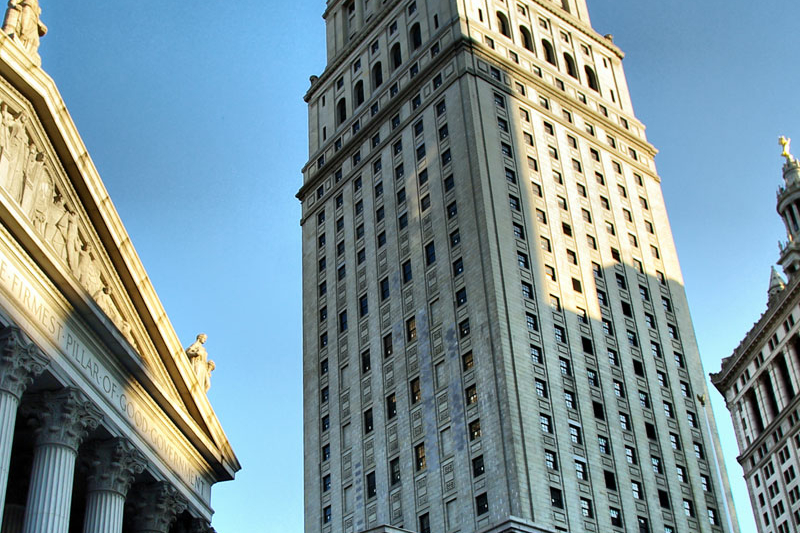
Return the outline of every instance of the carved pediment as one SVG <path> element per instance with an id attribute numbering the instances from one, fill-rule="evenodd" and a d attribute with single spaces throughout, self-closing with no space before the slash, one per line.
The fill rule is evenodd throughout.
<path id="1" fill-rule="evenodd" d="M 17 208 L 17 218 L 34 234 L 60 265 L 62 270 L 75 281 L 126 339 L 173 398 L 179 397 L 174 385 L 158 357 L 142 323 L 102 243 L 40 123 L 29 103 L 3 82 L 0 86 L 0 194 Z"/>

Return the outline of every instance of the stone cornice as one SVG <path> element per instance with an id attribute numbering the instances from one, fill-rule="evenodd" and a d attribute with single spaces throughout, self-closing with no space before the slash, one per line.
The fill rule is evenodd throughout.
<path id="1" fill-rule="evenodd" d="M 641 153 L 653 158 L 658 154 L 658 150 L 650 143 L 638 137 L 616 124 L 607 117 L 592 109 L 589 105 L 573 99 L 549 84 L 545 83 L 543 79 L 524 69 L 519 65 L 499 54 L 481 42 L 470 39 L 471 48 L 476 51 L 488 62 L 492 62 L 499 65 L 506 71 L 526 80 L 538 90 L 545 92 L 553 100 L 561 101 L 566 99 L 574 103 L 576 109 L 589 116 L 595 124 L 602 124 L 604 128 L 637 149 Z M 644 131 L 644 126 L 634 115 L 615 109 L 626 118 L 635 123 Z M 631 165 L 640 167 L 644 171 L 649 173 L 653 171 L 636 161 L 630 161 Z M 587 136 L 587 139 L 594 143 L 601 144 L 595 137 Z M 561 72 L 554 70 L 553 75 L 561 79 Z M 626 154 L 619 152 L 617 157 L 628 158 Z M 542 66 L 551 70 L 549 64 L 544 62 Z M 511 91 L 504 86 L 507 92 Z"/>
<path id="2" fill-rule="evenodd" d="M 380 128 L 386 118 L 398 111 L 411 95 L 429 80 L 429 74 L 454 57 L 465 41 L 461 40 L 441 50 L 437 56 L 423 67 L 415 77 L 414 81 L 406 85 L 379 110 L 375 116 L 371 117 L 368 125 L 362 127 L 356 135 L 352 136 L 348 143 L 357 145 L 373 135 L 376 130 Z M 359 114 L 353 114 L 347 121 L 343 123 L 327 143 L 313 155 L 302 169 L 304 173 L 316 162 L 316 158 L 330 147 L 341 132 L 348 131 L 354 119 L 360 117 L 364 110 L 369 109 L 371 104 L 378 100 L 383 91 L 376 93 L 361 106 Z M 300 200 L 322 180 L 327 176 L 326 172 L 318 171 L 316 175 L 305 183 L 299 190 L 296 196 Z M 340 162 L 351 154 L 344 146 L 325 164 L 325 168 L 336 168 Z M 388 87 L 403 73 L 399 69 L 395 75 L 384 82 L 384 86 Z M 420 56 L 412 56 L 407 62 L 411 63 Z M 367 162 L 365 158 L 357 168 L 361 168 Z M 427 52 L 428 48 L 423 48 L 419 54 Z"/>
<path id="3" fill-rule="evenodd" d="M 798 300 L 800 293 L 800 275 L 789 282 L 788 286 L 776 296 L 775 300 L 768 303 L 767 309 L 747 333 L 744 338 L 733 352 L 733 354 L 722 361 L 722 367 L 719 372 L 710 374 L 711 382 L 720 392 L 724 396 L 731 383 L 738 375 L 739 370 L 750 362 L 754 345 L 758 345 L 764 342 L 766 336 L 773 330 L 776 323 L 781 317 L 786 308 Z"/>
<path id="4" fill-rule="evenodd" d="M 391 105 L 382 108 L 376 116 L 370 118 L 369 125 L 361 128 L 358 133 L 348 140 L 348 145 L 361 143 L 378 129 L 386 117 L 397 111 L 404 102 L 419 86 L 428 81 L 429 73 L 434 71 L 463 49 L 467 49 L 487 62 L 498 65 L 507 72 L 525 80 L 552 99 L 559 101 L 565 99 L 565 94 L 557 90 L 532 73 L 523 69 L 518 65 L 498 55 L 491 49 L 469 37 L 462 36 L 442 50 L 435 59 L 426 65 L 416 77 L 416 82 L 408 84 L 396 95 L 390 99 Z M 608 131 L 637 149 L 642 154 L 652 158 L 658 153 L 657 149 L 647 141 L 637 137 L 586 105 L 579 103 L 576 99 L 574 107 L 590 117 L 595 124 L 601 124 Z M 312 155 L 302 169 L 304 173 L 314 164 L 319 156 L 327 151 L 337 137 L 339 132 L 348 131 L 350 124 L 361 115 L 353 114 L 348 121 L 344 122 L 323 146 Z M 305 182 L 295 196 L 302 201 L 303 197 L 318 186 L 328 174 L 319 170 L 315 176 Z M 328 168 L 336 168 L 351 153 L 343 146 L 324 166 Z M 660 179 L 653 170 L 637 161 L 629 161 L 630 164 L 660 182 Z M 511 88 L 486 77 L 485 79 L 496 85 L 498 89 L 511 93 Z M 380 97 L 383 91 L 373 96 L 363 104 L 361 109 L 368 109 L 371 103 Z M 579 133 L 593 143 L 600 144 L 598 139 Z M 619 153 L 618 158 L 629 158 L 626 154 Z M 394 77 L 383 83 L 390 85 Z M 640 122 L 633 116 L 629 116 L 633 121 Z M 367 158 L 364 159 L 358 168 L 364 165 Z M 456 75 L 460 76 L 465 73 L 459 71 Z M 560 122 L 559 116 L 552 119 Z M 414 56 L 408 60 L 413 62 Z M 307 214 L 300 220 L 305 220 Z"/>

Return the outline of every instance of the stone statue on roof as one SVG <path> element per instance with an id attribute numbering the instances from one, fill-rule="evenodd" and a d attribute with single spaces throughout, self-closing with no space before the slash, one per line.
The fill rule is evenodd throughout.
<path id="1" fill-rule="evenodd" d="M 38 53 L 40 38 L 47 33 L 47 27 L 40 21 L 41 11 L 38 0 L 9 0 L 2 32 L 17 40 L 25 50 L 32 54 L 37 61 L 39 60 Z"/>
<path id="2" fill-rule="evenodd" d="M 198 381 L 206 393 L 210 388 L 210 374 L 215 368 L 215 363 L 208 359 L 208 355 L 206 350 L 203 345 L 207 340 L 207 335 L 203 333 L 197 335 L 195 342 L 190 345 L 185 351 L 189 359 Z"/>

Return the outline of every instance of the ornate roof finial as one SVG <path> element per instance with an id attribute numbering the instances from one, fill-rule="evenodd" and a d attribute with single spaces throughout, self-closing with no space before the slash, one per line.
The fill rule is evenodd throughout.
<path id="1" fill-rule="evenodd" d="M 772 300 L 771 299 L 782 291 L 785 287 L 785 282 L 774 266 L 771 269 L 770 281 L 768 291 L 768 299 Z"/>
<path id="2" fill-rule="evenodd" d="M 795 159 L 790 152 L 791 139 L 784 136 L 779 137 L 779 143 L 783 150 L 781 155 L 786 158 L 786 165 L 790 164 L 795 163 Z"/>
<path id="3" fill-rule="evenodd" d="M 9 0 L 4 22 L 2 32 L 16 40 L 29 54 L 37 65 L 42 64 L 38 52 L 40 38 L 47 33 L 47 27 L 40 21 L 41 11 L 38 0 Z"/>

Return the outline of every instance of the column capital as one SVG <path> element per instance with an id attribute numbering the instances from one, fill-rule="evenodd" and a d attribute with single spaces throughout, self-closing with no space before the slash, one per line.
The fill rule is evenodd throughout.
<path id="1" fill-rule="evenodd" d="M 145 456 L 126 438 L 114 438 L 106 441 L 97 441 L 89 443 L 85 463 L 88 467 L 88 491 L 106 491 L 115 492 L 125 497 L 136 475 L 142 473 L 147 463 Z"/>
<path id="2" fill-rule="evenodd" d="M 78 448 L 87 435 L 97 427 L 102 419 L 102 412 L 83 392 L 75 388 L 65 388 L 58 391 L 49 391 L 38 394 L 29 405 L 24 406 L 25 415 L 30 416 L 36 433 L 36 446 L 49 445 L 60 445 L 69 447 L 77 453 Z"/>
<path id="3" fill-rule="evenodd" d="M 45 367 L 49 364 L 49 360 L 34 343 L 29 340 L 18 327 L 8 326 L 0 330 L 0 391 L 10 393 L 19 400 L 23 393 L 36 377 L 44 371 Z"/>
<path id="4" fill-rule="evenodd" d="M 187 502 L 174 486 L 167 482 L 163 481 L 136 486 L 135 495 L 130 501 L 130 512 L 126 512 L 126 516 L 130 516 L 131 531 L 138 533 L 142 532 L 167 533 L 179 514 L 187 508 Z"/>
<path id="5" fill-rule="evenodd" d="M 201 518 L 191 517 L 190 519 L 176 525 L 177 533 L 215 533 L 215 531 L 207 520 Z"/>

